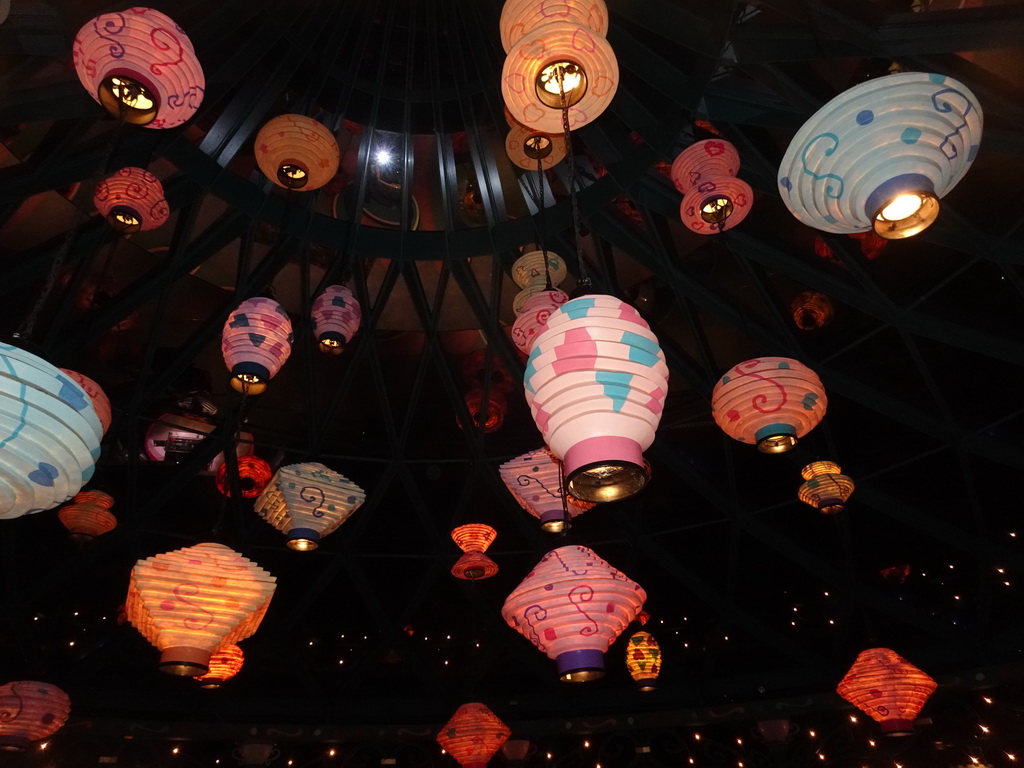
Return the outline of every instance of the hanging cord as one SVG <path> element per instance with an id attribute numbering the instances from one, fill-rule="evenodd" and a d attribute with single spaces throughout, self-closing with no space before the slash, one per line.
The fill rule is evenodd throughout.
<path id="1" fill-rule="evenodd" d="M 557 76 L 562 114 L 562 124 L 566 146 L 569 170 L 569 189 L 573 228 L 576 247 L 579 273 L 578 287 L 586 289 L 591 288 L 591 281 L 585 265 L 582 242 L 579 212 L 576 193 L 579 187 L 578 177 L 572 145 L 568 115 L 569 107 L 564 88 L 564 72 L 560 69 Z"/>
<path id="2" fill-rule="evenodd" d="M 563 462 L 556 458 L 558 469 L 558 477 L 562 510 L 562 517 L 563 527 L 561 532 L 563 536 L 568 532 L 571 526 L 571 517 L 568 507 L 568 493 L 565 481 Z"/>
<path id="3" fill-rule="evenodd" d="M 548 256 L 546 248 L 545 231 L 545 207 L 544 189 L 543 158 L 538 152 L 537 163 L 537 174 L 539 194 L 538 209 L 538 241 L 544 262 L 545 278 L 545 290 L 549 291 L 553 290 L 550 270 L 548 267 Z"/>

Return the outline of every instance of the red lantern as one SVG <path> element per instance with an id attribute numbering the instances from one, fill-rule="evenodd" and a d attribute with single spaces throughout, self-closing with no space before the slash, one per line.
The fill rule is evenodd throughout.
<path id="1" fill-rule="evenodd" d="M 230 315 L 222 331 L 222 351 L 225 363 L 231 373 L 231 385 L 236 391 L 251 395 L 259 394 L 265 391 L 268 381 L 273 378 L 289 357 L 293 338 L 291 321 L 286 312 L 276 301 L 263 297 L 255 297 L 243 301 Z"/>
<path id="2" fill-rule="evenodd" d="M 110 225 L 116 230 L 124 234 L 155 229 L 162 225 L 170 216 L 162 185 L 158 178 L 147 170 L 136 167 L 126 167 L 99 182 L 95 188 L 93 202 L 100 214 L 106 217 Z"/>
<path id="3" fill-rule="evenodd" d="M 914 719 L 937 685 L 934 680 L 890 649 L 884 648 L 874 648 L 862 651 L 837 688 L 837 693 L 880 723 L 882 733 L 892 736 L 904 736 L 912 734 Z"/>
<path id="4" fill-rule="evenodd" d="M 65 506 L 58 513 L 58 519 L 68 530 L 72 539 L 79 542 L 85 543 L 116 528 L 117 522 L 116 517 L 110 512 L 115 500 L 108 494 L 101 491 L 80 491 L 74 498 L 72 503 Z"/>
<path id="5" fill-rule="evenodd" d="M 749 212 L 753 199 L 753 193 L 750 185 L 736 177 L 740 166 L 739 155 L 734 145 L 723 139 L 709 139 L 695 143 L 678 155 L 673 164 L 671 174 L 675 187 L 684 194 L 680 209 L 681 220 L 691 231 L 706 235 L 724 231 L 727 220 L 731 228 L 740 223 Z"/>
<path id="6" fill-rule="evenodd" d="M 489 760 L 510 736 L 510 730 L 507 725 L 482 703 L 473 702 L 461 705 L 437 736 L 438 743 L 464 768 L 484 768 Z"/>
<path id="7" fill-rule="evenodd" d="M 361 322 L 360 305 L 349 287 L 339 285 L 330 285 L 313 302 L 311 312 L 314 334 L 318 341 L 320 351 L 326 354 L 339 355 L 358 330 Z"/>
<path id="8" fill-rule="evenodd" d="M 562 532 L 566 526 L 566 516 L 571 519 L 593 507 L 593 503 L 581 501 L 565 494 L 563 479 L 559 460 L 545 449 L 538 449 L 510 460 L 500 466 L 499 471 L 505 485 L 523 508 L 539 520 L 544 530 L 555 533 Z"/>
<path id="9" fill-rule="evenodd" d="M 497 535 L 495 529 L 490 526 L 482 524 L 467 524 L 456 528 L 451 533 L 452 538 L 465 554 L 456 563 L 451 570 L 452 574 L 461 579 L 468 580 L 476 580 L 491 577 L 499 571 L 496 563 L 484 554 L 487 549 L 493 542 Z"/>
<path id="10" fill-rule="evenodd" d="M 33 681 L 14 681 L 0 687 L 0 749 L 12 751 L 25 749 L 33 742 L 49 737 L 61 728 L 67 720 L 70 710 L 70 700 L 62 690 L 48 683 Z"/>
<path id="11" fill-rule="evenodd" d="M 637 684 L 640 691 L 650 691 L 656 689 L 656 680 L 661 670 L 661 651 L 656 639 L 648 632 L 640 631 L 630 637 L 626 647 L 626 664 L 632 678 Z"/>
<path id="12" fill-rule="evenodd" d="M 208 689 L 218 688 L 222 683 L 236 675 L 242 669 L 244 662 L 244 655 L 240 647 L 235 644 L 227 644 L 213 654 L 209 662 L 209 671 L 205 674 L 194 678 L 200 682 L 202 687 Z"/>
<path id="13" fill-rule="evenodd" d="M 467 392 L 464 399 L 472 421 L 472 428 L 479 428 L 482 422 L 485 433 L 492 433 L 503 426 L 507 405 L 507 401 L 503 393 L 495 389 L 491 389 L 488 394 L 486 420 L 484 420 L 484 401 L 482 388 L 475 388 Z"/>
<path id="14" fill-rule="evenodd" d="M 792 301 L 790 306 L 793 319 L 797 327 L 805 331 L 817 330 L 829 323 L 833 314 L 833 307 L 829 298 L 820 292 L 810 291 L 804 291 L 797 295 Z"/>
<path id="15" fill-rule="evenodd" d="M 265 460 L 253 455 L 238 457 L 237 463 L 240 493 L 242 498 L 255 498 L 260 494 L 270 481 L 273 473 L 269 465 Z M 228 497 L 231 497 L 231 485 L 227 477 L 227 463 L 223 462 L 218 469 L 215 478 L 215 482 L 219 492 Z"/>

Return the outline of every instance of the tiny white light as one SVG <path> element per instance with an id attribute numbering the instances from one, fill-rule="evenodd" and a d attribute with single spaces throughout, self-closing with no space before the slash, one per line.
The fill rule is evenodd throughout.
<path id="1" fill-rule="evenodd" d="M 392 158 L 391 154 L 388 150 L 384 149 L 380 149 L 376 152 L 375 157 L 377 164 L 381 166 L 385 166 L 390 163 Z"/>

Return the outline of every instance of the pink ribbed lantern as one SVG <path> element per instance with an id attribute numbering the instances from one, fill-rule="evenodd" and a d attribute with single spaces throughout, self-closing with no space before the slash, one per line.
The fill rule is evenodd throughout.
<path id="1" fill-rule="evenodd" d="M 500 475 L 506 486 L 523 508 L 539 520 L 543 529 L 549 532 L 562 532 L 566 527 L 566 512 L 571 520 L 592 507 L 592 503 L 581 501 L 565 494 L 559 460 L 545 449 L 539 449 L 516 457 L 502 464 L 499 468 Z"/>
<path id="2" fill-rule="evenodd" d="M 501 613 L 508 623 L 556 662 L 561 680 L 578 683 L 604 675 L 604 653 L 619 635 L 638 615 L 646 598 L 643 588 L 615 569 L 589 549 L 581 546 L 566 546 L 548 552 L 506 600 Z"/>
<path id="3" fill-rule="evenodd" d="M 755 444 L 763 453 L 778 453 L 788 451 L 820 422 L 826 411 L 828 398 L 816 373 L 797 360 L 779 357 L 765 357 L 746 361 L 735 366 L 718 381 L 712 393 L 712 410 L 715 421 L 729 436 L 738 441 Z"/>
<path id="4" fill-rule="evenodd" d="M 546 324 L 551 314 L 568 300 L 568 296 L 562 290 L 555 289 L 548 291 L 541 291 L 530 295 L 520 307 L 518 316 L 513 324 L 511 334 L 512 340 L 518 349 L 524 356 L 528 356 L 532 350 L 537 335 Z"/>
<path id="5" fill-rule="evenodd" d="M 105 435 L 111 423 L 112 417 L 112 410 L 110 402 L 102 389 L 94 380 L 80 373 L 67 369 L 60 370 L 65 373 L 71 378 L 83 389 L 90 400 L 99 419 L 103 435 Z"/>
<path id="6" fill-rule="evenodd" d="M 641 453 L 653 442 L 668 390 L 668 368 L 656 337 L 635 308 L 611 296 L 591 295 L 569 301 L 555 311 L 537 337 L 524 372 L 525 396 L 548 448 L 563 461 L 568 492 L 579 499 L 596 502 L 627 498 L 643 488 L 650 475 Z"/>
<path id="7" fill-rule="evenodd" d="M 61 689 L 49 683 L 33 681 L 14 681 L 0 687 L 0 750 L 24 750 L 33 742 L 49 737 L 60 729 L 67 720 L 70 710 L 70 699 Z"/>
<path id="8" fill-rule="evenodd" d="M 336 139 L 326 127 L 312 118 L 297 114 L 285 114 L 272 119 L 262 127 L 255 139 L 256 161 L 261 171 L 272 181 L 279 186 L 290 189 L 314 190 L 322 187 L 334 177 L 338 170 L 340 154 Z"/>
<path id="9" fill-rule="evenodd" d="M 162 185 L 158 178 L 147 170 L 136 167 L 125 167 L 98 183 L 94 191 L 93 202 L 100 214 L 106 217 L 111 226 L 125 234 L 158 228 L 169 218 L 169 210 Z"/>
<path id="10" fill-rule="evenodd" d="M 176 127 L 191 118 L 202 102 L 205 88 L 205 78 L 189 38 L 173 20 L 161 12 L 146 7 L 133 7 L 124 11 L 103 14 L 92 19 L 79 30 L 72 47 L 75 69 L 85 89 L 112 114 L 134 124 L 163 129 Z"/>
<path id="11" fill-rule="evenodd" d="M 438 734 L 437 741 L 463 768 L 485 768 L 489 760 L 512 733 L 507 725 L 482 703 L 473 702 L 461 705 Z"/>
<path id="12" fill-rule="evenodd" d="M 244 300 L 229 316 L 222 333 L 222 351 L 225 363 L 232 375 L 231 386 L 237 391 L 253 395 L 262 393 L 266 389 L 267 381 L 273 378 L 290 355 L 293 336 L 291 321 L 283 308 L 274 300 L 262 296 Z"/>
<path id="13" fill-rule="evenodd" d="M 606 38 L 609 24 L 607 8 L 603 0 L 506 0 L 502 9 L 499 25 L 503 47 L 506 53 L 510 52 L 511 47 L 525 35 L 537 27 L 554 22 L 569 22 L 588 29 Z"/>
<path id="14" fill-rule="evenodd" d="M 736 177 L 740 166 L 740 158 L 734 145 L 723 139 L 716 138 L 697 142 L 678 155 L 672 165 L 671 176 L 676 188 L 684 194 L 679 213 L 682 221 L 693 232 L 706 235 L 721 232 L 740 223 L 749 211 L 754 198 L 750 185 Z"/>
<path id="15" fill-rule="evenodd" d="M 319 349 L 326 354 L 338 355 L 351 340 L 360 327 L 361 317 L 360 305 L 349 287 L 341 285 L 330 285 L 314 300 L 311 311 L 315 336 L 319 343 Z"/>

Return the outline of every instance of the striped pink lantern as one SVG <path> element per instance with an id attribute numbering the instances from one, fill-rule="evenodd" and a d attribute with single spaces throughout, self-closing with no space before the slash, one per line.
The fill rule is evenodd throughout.
<path id="1" fill-rule="evenodd" d="M 506 0 L 502 9 L 499 26 L 503 46 L 506 53 L 510 52 L 511 47 L 526 34 L 537 27 L 556 21 L 569 22 L 591 30 L 602 37 L 606 37 L 609 25 L 608 13 L 606 5 L 603 0 Z"/>
<path id="2" fill-rule="evenodd" d="M 105 435 L 111 423 L 112 417 L 112 408 L 109 400 L 100 386 L 92 379 L 80 373 L 67 369 L 59 369 L 66 374 L 83 389 L 91 402 L 99 420 L 103 435 Z"/>
<path id="3" fill-rule="evenodd" d="M 0 687 L 0 750 L 24 750 L 33 742 L 37 742 L 54 734 L 65 724 L 70 712 L 70 701 L 66 693 L 52 684 L 34 681 L 14 681 Z"/>
<path id="4" fill-rule="evenodd" d="M 580 546 L 565 546 L 548 552 L 507 598 L 502 609 L 502 616 L 510 626 L 518 631 L 556 662 L 561 680 L 581 683 L 604 675 L 604 654 L 618 636 L 638 615 L 646 598 L 643 588 L 615 569 L 588 548 Z"/>
<path id="5" fill-rule="evenodd" d="M 731 228 L 740 223 L 749 212 L 753 199 L 753 193 L 749 184 L 736 177 L 740 166 L 740 158 L 734 145 L 724 139 L 716 138 L 697 142 L 686 149 L 676 157 L 671 169 L 671 177 L 676 187 L 683 195 L 680 211 L 681 220 L 691 231 L 706 235 L 725 231 L 727 221 Z"/>
<path id="6" fill-rule="evenodd" d="M 360 305 L 350 288 L 342 285 L 330 285 L 313 302 L 311 313 L 315 336 L 319 343 L 319 350 L 325 354 L 339 355 L 351 340 L 360 327 L 361 317 Z"/>
<path id="7" fill-rule="evenodd" d="M 632 496 L 644 487 L 650 475 L 642 454 L 653 441 L 668 390 L 668 368 L 658 341 L 638 312 L 631 306 L 611 296 L 591 295 L 571 300 L 554 311 L 537 337 L 524 372 L 525 395 L 536 423 L 549 449 L 563 461 L 567 490 L 576 498 L 590 502 L 610 501 Z"/>
<path id="8" fill-rule="evenodd" d="M 511 334 L 512 340 L 522 355 L 528 356 L 533 347 L 537 335 L 546 324 L 551 314 L 568 300 L 568 296 L 562 290 L 554 289 L 530 294 L 519 310 L 518 316 L 513 324 Z"/>
<path id="9" fill-rule="evenodd" d="M 158 178 L 147 170 L 136 167 L 125 167 L 99 182 L 94 191 L 93 202 L 100 214 L 106 217 L 113 228 L 125 234 L 155 229 L 161 226 L 170 216 L 162 185 Z"/>
<path id="10" fill-rule="evenodd" d="M 718 381 L 712 393 L 712 410 L 715 421 L 729 436 L 738 441 L 755 444 L 763 453 L 778 453 L 788 451 L 820 422 L 826 411 L 827 401 L 824 389 L 816 373 L 797 360 L 780 357 L 765 357 L 746 361 L 735 366 Z"/>
<path id="11" fill-rule="evenodd" d="M 77 33 L 73 46 L 74 66 L 83 86 L 108 112 L 131 123 L 157 129 L 173 128 L 182 124 L 192 117 L 202 102 L 205 89 L 205 77 L 190 40 L 181 28 L 165 14 L 151 8 L 133 7 L 123 11 L 103 14 L 88 21 Z"/>
<path id="12" fill-rule="evenodd" d="M 290 354 L 293 335 L 291 322 L 285 310 L 274 300 L 262 296 L 245 300 L 229 316 L 222 333 L 222 351 L 225 363 L 231 374 L 231 386 L 237 391 L 252 395 L 264 392 L 268 381 L 275 376 Z"/>
<path id="13" fill-rule="evenodd" d="M 565 495 L 559 459 L 543 448 L 516 457 L 502 464 L 499 468 L 500 475 L 505 485 L 522 507 L 539 520 L 544 530 L 556 533 L 561 532 L 567 528 L 566 513 L 571 520 L 595 505 Z"/>

